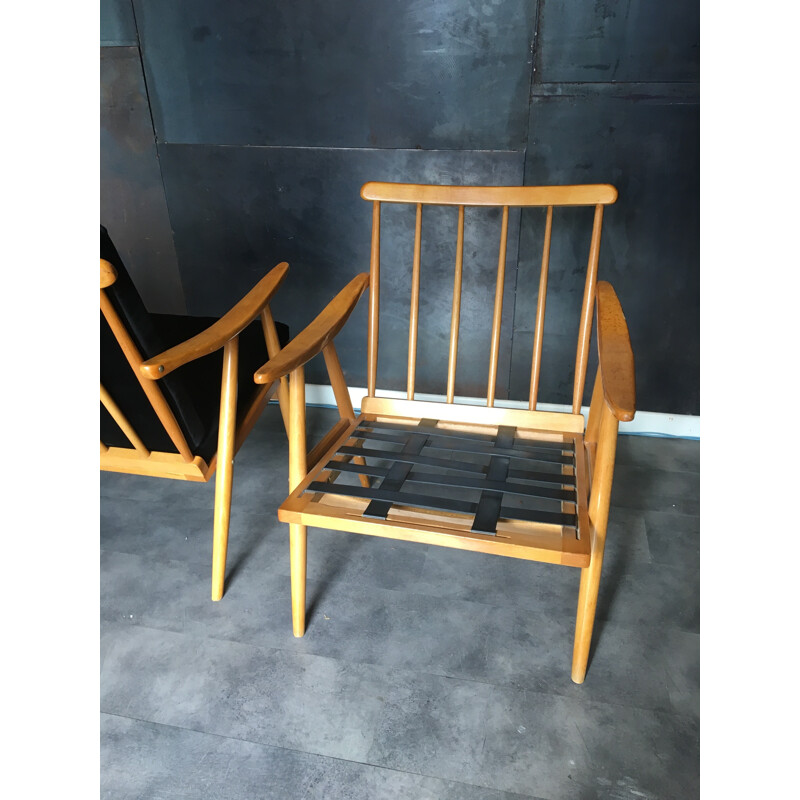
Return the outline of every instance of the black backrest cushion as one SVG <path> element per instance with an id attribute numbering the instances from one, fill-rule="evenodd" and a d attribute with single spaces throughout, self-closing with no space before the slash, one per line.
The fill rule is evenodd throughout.
<path id="1" fill-rule="evenodd" d="M 148 449 L 169 452 L 177 452 L 158 418 L 119 346 L 113 333 L 101 313 L 100 338 L 101 381 Z M 117 281 L 105 290 L 110 301 L 122 320 L 142 357 L 147 360 L 175 343 L 164 342 L 153 322 L 153 317 L 146 309 L 106 229 L 101 225 L 100 257 L 112 263 L 117 272 Z M 194 451 L 208 434 L 208 421 L 202 419 L 185 381 L 178 370 L 156 382 L 173 412 L 190 448 Z M 110 446 L 130 447 L 130 443 L 105 409 L 101 405 L 101 441 Z"/>

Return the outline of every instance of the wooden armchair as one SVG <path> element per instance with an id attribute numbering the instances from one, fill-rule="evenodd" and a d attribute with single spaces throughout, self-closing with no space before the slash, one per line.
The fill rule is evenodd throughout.
<path id="1" fill-rule="evenodd" d="M 101 427 L 100 470 L 207 483 L 216 471 L 213 535 L 212 600 L 219 600 L 223 596 L 234 457 L 269 400 L 278 390 L 282 413 L 288 410 L 288 382 L 260 387 L 253 384 L 252 373 L 289 340 L 289 328 L 273 319 L 268 304 L 285 277 L 289 266 L 282 262 L 269 271 L 238 303 L 219 319 L 148 313 L 105 228 L 101 227 L 100 290 L 101 322 Z"/>
<path id="2" fill-rule="evenodd" d="M 614 186 L 488 187 L 412 185 L 365 183 L 360 195 L 373 204 L 368 335 L 368 393 L 354 417 L 332 342 L 368 280 L 360 275 L 312 324 L 255 375 L 263 386 L 290 375 L 290 494 L 277 513 L 290 527 L 293 625 L 295 636 L 303 636 L 305 626 L 306 525 L 427 543 L 581 568 L 571 679 L 580 684 L 585 678 L 603 557 L 619 420 L 632 420 L 635 409 L 634 364 L 625 318 L 612 286 L 596 280 L 604 206 L 614 203 L 618 194 Z M 553 209 L 562 206 L 587 206 L 594 209 L 582 308 L 578 323 L 572 406 L 570 412 L 537 411 Z M 510 207 L 540 206 L 546 209 L 528 408 L 499 408 L 495 404 Z M 495 295 L 487 301 L 487 315 L 493 316 L 485 406 L 455 402 L 464 242 L 464 207 L 493 205 L 502 209 Z M 426 205 L 457 206 L 457 240 L 445 402 L 415 400 L 415 373 L 418 345 L 422 212 Z M 376 396 L 379 322 L 381 203 L 406 203 L 416 208 L 415 242 L 411 258 L 411 299 L 406 400 Z M 321 444 L 306 457 L 304 414 L 303 363 L 320 350 L 324 351 L 341 418 Z M 596 310 L 599 361 L 587 421 L 581 414 L 593 318 Z"/>

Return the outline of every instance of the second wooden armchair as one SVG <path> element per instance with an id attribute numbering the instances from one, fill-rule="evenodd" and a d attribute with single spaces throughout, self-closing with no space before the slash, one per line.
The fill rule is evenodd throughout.
<path id="1" fill-rule="evenodd" d="M 603 210 L 617 199 L 616 189 L 609 185 L 525 187 L 445 186 L 369 183 L 362 188 L 361 197 L 373 204 L 370 273 L 356 276 L 313 323 L 255 374 L 256 383 L 269 384 L 289 375 L 290 494 L 277 514 L 290 528 L 293 634 L 305 634 L 306 526 L 374 535 L 563 565 L 581 570 L 571 675 L 576 684 L 585 681 L 605 543 L 619 420 L 632 420 L 635 410 L 634 363 L 625 317 L 611 284 L 597 280 Z M 582 305 L 578 326 L 571 409 L 567 412 L 537 411 L 553 213 L 560 206 L 587 206 L 594 213 Z M 510 207 L 546 208 L 528 408 L 500 408 L 495 405 Z M 495 296 L 486 302 L 492 319 L 486 397 L 483 406 L 454 402 L 459 335 L 466 207 L 499 207 L 501 214 Z M 429 205 L 455 207 L 457 236 L 444 402 L 419 401 L 415 396 L 420 290 L 422 212 Z M 416 211 L 414 247 L 410 255 L 411 281 L 407 392 L 406 399 L 379 398 L 376 387 L 381 277 L 381 204 L 408 204 Z M 368 332 L 368 387 L 358 417 L 354 414 L 333 341 L 368 284 L 370 288 Z M 304 363 L 323 352 L 341 419 L 310 453 L 306 452 Z M 593 320 L 596 315 L 599 360 L 587 421 L 581 413 Z"/>

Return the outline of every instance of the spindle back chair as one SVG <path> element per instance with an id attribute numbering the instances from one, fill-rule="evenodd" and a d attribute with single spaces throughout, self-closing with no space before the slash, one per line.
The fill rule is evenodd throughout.
<path id="1" fill-rule="evenodd" d="M 285 380 L 270 387 L 254 385 L 252 373 L 289 340 L 289 327 L 273 318 L 269 303 L 287 275 L 288 264 L 284 262 L 271 269 L 221 318 L 149 313 L 146 309 L 107 231 L 101 227 L 100 289 L 101 324 L 100 329 L 101 415 L 100 470 L 206 483 L 216 474 L 212 563 L 212 601 L 223 597 L 230 517 L 234 458 L 276 389 L 285 421 L 288 410 L 288 386 Z"/>
<path id="2" fill-rule="evenodd" d="M 617 189 L 609 185 L 518 187 L 445 186 L 369 182 L 362 187 L 361 197 L 372 203 L 367 390 L 357 418 L 351 411 L 343 378 L 331 376 L 342 417 L 310 459 L 305 459 L 303 364 L 313 353 L 301 334 L 255 376 L 257 381 L 270 382 L 290 374 L 290 494 L 279 510 L 279 519 L 290 524 L 293 624 L 294 636 L 303 636 L 305 624 L 306 525 L 401 539 L 581 568 L 572 671 L 576 684 L 585 679 L 604 549 L 619 420 L 632 420 L 635 409 L 633 358 L 625 319 L 612 286 L 597 279 L 604 207 L 616 201 Z M 594 211 L 576 350 L 571 410 L 567 412 L 537 410 L 554 208 L 586 205 Z M 544 236 L 527 408 L 497 407 L 496 398 L 510 207 L 546 207 Z M 464 256 L 465 208 L 475 206 L 502 208 L 495 292 L 491 309 L 492 319 L 486 399 L 483 405 L 454 402 Z M 457 207 L 457 238 L 444 403 L 415 399 L 419 317 L 423 208 L 429 205 Z M 381 289 L 381 204 L 409 204 L 416 208 L 414 245 L 411 257 L 411 296 L 406 399 L 378 397 L 377 371 Z M 596 314 L 599 362 L 587 422 L 581 413 L 593 320 Z M 329 321 L 342 321 L 329 306 Z"/>

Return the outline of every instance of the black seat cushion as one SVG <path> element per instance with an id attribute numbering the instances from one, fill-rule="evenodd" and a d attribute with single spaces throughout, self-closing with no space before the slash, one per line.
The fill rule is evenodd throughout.
<path id="1" fill-rule="evenodd" d="M 222 350 L 177 369 L 156 383 L 161 389 L 193 453 L 208 461 L 216 451 L 222 367 Z M 101 256 L 116 267 L 117 281 L 105 291 L 143 358 L 150 358 L 204 330 L 216 320 L 212 318 L 148 313 L 105 228 L 101 225 Z M 101 381 L 148 449 L 165 452 L 177 452 L 153 409 L 107 323 L 101 313 L 100 341 Z M 240 334 L 237 415 L 239 420 L 259 388 L 253 381 L 253 373 L 269 359 L 260 321 L 256 320 Z M 101 441 L 110 446 L 131 447 L 130 442 L 101 404 Z M 289 331 L 286 325 L 276 322 L 281 348 L 289 342 Z"/>

